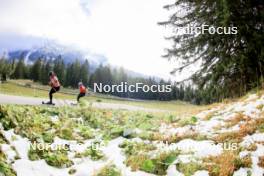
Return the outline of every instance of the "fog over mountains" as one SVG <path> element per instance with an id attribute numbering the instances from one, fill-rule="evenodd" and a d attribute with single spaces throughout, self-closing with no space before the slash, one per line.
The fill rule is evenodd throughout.
<path id="1" fill-rule="evenodd" d="M 83 50 L 72 46 L 68 46 L 60 44 L 54 41 L 46 40 L 38 38 L 29 37 L 25 38 L 20 36 L 21 37 L 0 36 L 0 55 L 8 58 L 9 59 L 19 59 L 23 58 L 27 64 L 32 64 L 35 60 L 39 58 L 48 59 L 54 59 L 60 57 L 62 57 L 65 63 L 70 63 L 77 59 L 81 61 L 88 60 L 92 69 L 96 67 L 101 64 L 106 64 L 109 62 L 105 56 L 99 54 L 93 53 L 87 50 Z"/>
<path id="2" fill-rule="evenodd" d="M 17 35 L 0 35 L 0 57 L 4 57 L 10 60 L 18 60 L 22 58 L 24 59 L 26 64 L 31 64 L 39 58 L 46 59 L 50 59 L 52 60 L 59 57 L 63 58 L 63 59 L 66 64 L 74 61 L 77 59 L 82 62 L 87 59 L 89 62 L 90 68 L 89 68 L 91 72 L 95 71 L 95 70 L 100 64 L 105 65 L 110 64 L 113 68 L 118 67 L 111 64 L 107 58 L 104 55 L 90 52 L 89 50 L 80 49 L 75 46 L 65 45 L 59 43 L 55 41 L 34 37 L 29 36 L 25 37 Z M 146 75 L 139 73 L 135 71 L 125 69 L 128 75 L 135 77 L 147 77 Z"/>
<path id="3" fill-rule="evenodd" d="M 82 61 L 86 59 L 92 64 L 96 64 L 97 65 L 101 63 L 106 63 L 107 59 L 103 56 L 98 54 L 91 54 L 88 52 L 83 51 L 72 48 L 66 47 L 64 47 L 60 45 L 55 45 L 54 43 L 50 43 L 41 47 L 37 47 L 30 49 L 24 49 L 8 51 L 8 55 L 9 59 L 15 59 L 24 58 L 26 63 L 30 64 L 33 60 L 34 61 L 39 58 L 49 59 L 53 59 L 58 57 L 62 57 L 66 63 L 70 63 L 76 59 L 78 59 Z"/>

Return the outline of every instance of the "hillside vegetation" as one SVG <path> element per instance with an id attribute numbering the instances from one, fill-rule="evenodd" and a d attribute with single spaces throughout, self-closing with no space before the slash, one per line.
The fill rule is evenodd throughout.
<path id="1" fill-rule="evenodd" d="M 84 103 L 77 107 L 55 107 L 0 105 L 1 139 L 1 150 L 0 171 L 8 175 L 54 175 L 58 176 L 73 175 L 87 175 L 114 176 L 125 175 L 129 176 L 166 175 L 173 176 L 177 175 L 222 176 L 232 175 L 239 176 L 247 175 L 260 176 L 264 174 L 263 158 L 264 154 L 264 95 L 258 94 L 251 94 L 236 101 L 212 105 L 208 110 L 204 110 L 199 113 L 184 118 L 174 114 L 162 113 L 131 112 L 123 110 L 106 110 L 92 108 Z"/>

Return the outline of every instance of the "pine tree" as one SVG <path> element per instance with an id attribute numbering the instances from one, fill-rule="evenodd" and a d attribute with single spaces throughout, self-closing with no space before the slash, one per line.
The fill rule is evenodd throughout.
<path id="1" fill-rule="evenodd" d="M 66 73 L 66 77 L 65 84 L 67 87 L 72 87 L 77 85 L 73 85 L 74 83 L 73 84 L 74 79 L 74 75 L 73 74 L 74 68 L 73 63 L 67 65 Z"/>
<path id="2" fill-rule="evenodd" d="M 91 84 L 98 83 L 98 84 L 103 82 L 103 75 L 102 74 L 103 66 L 100 64 L 98 68 L 97 68 L 93 74 Z"/>
<path id="3" fill-rule="evenodd" d="M 60 56 L 54 60 L 54 68 L 53 70 L 56 74 L 58 78 L 59 79 L 61 84 L 64 85 L 65 81 L 65 75 L 66 77 L 65 70 L 65 64 L 61 56 Z"/>
<path id="4" fill-rule="evenodd" d="M 27 77 L 27 71 L 24 60 L 25 59 L 21 58 L 16 65 L 14 73 L 13 72 L 12 78 L 19 79 L 23 79 Z"/>
<path id="5" fill-rule="evenodd" d="M 40 58 L 36 60 L 30 70 L 30 75 L 32 76 L 30 76 L 32 80 L 36 82 L 37 81 L 41 81 L 41 73 L 42 75 L 41 70 L 42 62 L 41 58 Z"/>
<path id="6" fill-rule="evenodd" d="M 0 57 L 0 80 L 2 81 L 6 81 L 8 77 L 12 74 L 13 70 L 12 68 L 12 64 L 10 64 L 6 58 L 2 57 L 1 59 Z"/>
<path id="7" fill-rule="evenodd" d="M 47 74 L 45 68 L 46 60 L 41 60 L 41 62 L 40 75 L 39 80 L 40 82 L 45 85 L 45 84 L 49 83 L 47 81 Z"/>
<path id="8" fill-rule="evenodd" d="M 85 61 L 82 65 L 80 69 L 80 81 L 82 81 L 84 85 L 88 85 L 89 75 L 89 64 L 88 60 L 85 60 Z"/>
<path id="9" fill-rule="evenodd" d="M 206 98 L 208 102 L 212 97 L 214 102 L 225 96 L 237 96 L 241 95 L 250 89 L 256 87 L 263 76 L 263 72 L 264 56 L 263 52 L 264 48 L 264 24 L 263 1 L 254 0 L 252 1 L 243 1 L 237 0 L 229 1 L 225 0 L 221 1 L 203 0 L 196 1 L 188 0 L 177 0 L 174 4 L 166 5 L 164 8 L 173 12 L 168 21 L 158 23 L 162 25 L 170 26 L 175 30 L 180 27 L 193 26 L 200 27 L 204 24 L 214 27 L 237 27 L 237 35 L 215 34 L 210 34 L 206 32 L 203 34 L 174 34 L 167 38 L 174 42 L 173 46 L 166 50 L 164 57 L 172 58 L 183 63 L 183 65 L 175 69 L 172 73 L 180 71 L 184 69 L 190 69 L 189 66 L 202 62 L 200 70 L 193 74 L 190 78 L 193 82 L 197 84 L 199 89 L 207 89 L 211 96 Z"/>
<path id="10" fill-rule="evenodd" d="M 71 86 L 76 88 L 78 87 L 78 83 L 82 80 L 79 79 L 81 79 L 80 77 L 81 73 L 80 71 L 81 65 L 79 60 L 77 58 L 73 64 L 73 69 L 71 82 Z"/>
<path id="11" fill-rule="evenodd" d="M 42 84 L 46 85 L 47 83 L 48 85 L 49 79 L 49 72 L 53 70 L 52 67 L 52 60 L 51 59 L 47 60 L 45 63 L 44 61 L 41 69 Z"/>

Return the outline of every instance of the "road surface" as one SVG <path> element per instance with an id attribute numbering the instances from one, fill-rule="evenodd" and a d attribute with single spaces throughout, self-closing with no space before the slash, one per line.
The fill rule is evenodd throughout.
<path id="1" fill-rule="evenodd" d="M 48 102 L 48 99 L 39 98 L 31 97 L 16 96 L 12 95 L 0 94 L 0 104 L 9 104 L 28 105 L 42 105 L 42 101 L 47 102 Z M 167 112 L 166 110 L 162 110 L 156 109 L 147 108 L 136 106 L 129 105 L 123 104 L 109 103 L 97 102 L 93 102 L 92 105 L 92 107 L 105 109 L 121 109 L 133 111 L 138 111 L 157 112 Z M 56 106 L 71 106 L 72 104 L 77 102 L 72 100 L 54 99 L 54 104 L 55 102 Z"/>

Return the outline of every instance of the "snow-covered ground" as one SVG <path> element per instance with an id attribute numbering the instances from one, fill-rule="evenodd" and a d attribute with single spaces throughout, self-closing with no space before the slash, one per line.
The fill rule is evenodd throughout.
<path id="1" fill-rule="evenodd" d="M 175 124 L 162 123 L 157 131 L 164 136 L 177 136 L 182 137 L 181 140 L 170 143 L 137 138 L 131 139 L 127 139 L 121 136 L 111 140 L 100 148 L 105 155 L 104 159 L 93 161 L 89 157 L 79 158 L 74 157 L 74 152 L 83 152 L 92 144 L 95 139 L 87 140 L 80 144 L 76 141 L 65 140 L 55 136 L 54 145 L 68 145 L 70 149 L 68 156 L 74 163 L 70 168 L 58 168 L 50 166 L 43 159 L 35 161 L 30 161 L 28 157 L 28 152 L 30 148 L 30 141 L 14 133 L 14 130 L 5 131 L 1 127 L 1 132 L 9 143 L 1 145 L 1 150 L 6 156 L 7 162 L 11 164 L 18 176 L 62 176 L 69 175 L 69 170 L 73 168 L 76 172 L 72 175 L 81 176 L 86 176 L 93 175 L 101 168 L 110 163 L 115 165 L 120 171 L 123 176 L 151 176 L 152 174 L 142 171 L 132 171 L 130 167 L 125 164 L 126 156 L 123 150 L 119 146 L 126 140 L 133 142 L 142 142 L 155 145 L 156 149 L 149 152 L 154 156 L 161 152 L 177 150 L 181 152 L 167 170 L 167 176 L 179 176 L 184 175 L 177 166 L 178 163 L 188 163 L 192 162 L 203 163 L 205 158 L 221 156 L 224 152 L 230 152 L 239 148 L 238 157 L 243 158 L 249 155 L 252 163 L 250 167 L 241 167 L 236 169 L 233 173 L 234 176 L 246 176 L 250 174 L 253 176 L 264 176 L 264 170 L 259 163 L 259 158 L 264 156 L 264 135 L 263 131 L 264 123 L 254 123 L 258 120 L 264 118 L 264 96 L 259 96 L 252 94 L 245 99 L 235 102 L 224 104 L 220 104 L 206 111 L 201 112 L 195 116 L 196 122 L 182 126 Z M 253 131 L 247 132 L 231 147 L 224 144 L 216 140 L 220 138 L 221 135 L 233 133 L 239 135 L 245 126 L 255 129 Z M 206 176 L 210 175 L 210 171 L 203 169 L 194 171 L 193 175 L 198 176 Z M 204 139 L 193 138 L 188 136 L 190 133 L 205 137 Z M 254 144 L 256 149 L 250 150 L 247 149 Z M 52 120 L 55 121 L 57 120 L 53 115 Z M 232 140 L 237 138 L 237 136 L 232 136 Z M 137 129 L 137 134 L 142 132 Z M 262 129 L 259 128 L 262 124 Z M 252 126 L 257 124 L 259 126 Z"/>

